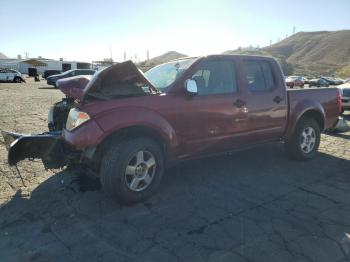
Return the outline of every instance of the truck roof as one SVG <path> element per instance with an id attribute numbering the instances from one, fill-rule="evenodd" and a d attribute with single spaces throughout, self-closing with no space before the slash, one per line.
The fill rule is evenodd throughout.
<path id="1" fill-rule="evenodd" d="M 233 57 L 248 58 L 265 59 L 276 60 L 271 56 L 266 56 L 250 55 L 232 54 L 213 54 L 211 55 L 201 56 L 189 57 L 185 57 L 179 58 L 169 61 L 170 62 L 183 60 L 192 59 L 209 58 L 224 58 Z"/>

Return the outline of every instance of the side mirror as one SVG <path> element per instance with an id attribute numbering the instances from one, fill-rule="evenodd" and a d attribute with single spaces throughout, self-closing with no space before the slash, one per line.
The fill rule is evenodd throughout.
<path id="1" fill-rule="evenodd" d="M 195 80 L 189 79 L 185 81 L 185 87 L 188 93 L 193 94 L 197 94 L 198 92 L 197 84 Z"/>

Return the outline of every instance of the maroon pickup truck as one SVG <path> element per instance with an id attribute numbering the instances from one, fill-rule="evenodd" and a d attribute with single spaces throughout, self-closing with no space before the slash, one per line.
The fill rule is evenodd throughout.
<path id="1" fill-rule="evenodd" d="M 66 166 L 77 166 L 88 170 L 99 176 L 103 190 L 108 194 L 125 203 L 131 203 L 143 200 L 153 194 L 160 183 L 165 168 L 180 161 L 216 155 L 238 150 L 273 141 L 283 142 L 288 153 L 293 159 L 306 160 L 311 159 L 317 152 L 320 141 L 320 133 L 324 130 L 335 126 L 342 107 L 340 94 L 337 88 L 297 90 L 287 90 L 280 66 L 274 59 L 268 57 L 228 55 L 214 55 L 198 58 L 184 58 L 157 66 L 144 74 L 130 61 L 117 64 L 98 72 L 93 76 L 80 76 L 58 81 L 57 86 L 66 94 L 66 98 L 54 105 L 49 114 L 49 132 L 36 135 L 23 135 L 2 131 L 9 153 L 8 160 L 10 165 L 15 165 L 18 161 L 28 158 L 41 158 L 46 168 L 58 168 Z"/>

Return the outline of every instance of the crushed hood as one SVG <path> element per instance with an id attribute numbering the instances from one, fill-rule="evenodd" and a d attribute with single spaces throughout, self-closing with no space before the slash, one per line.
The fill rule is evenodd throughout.
<path id="1" fill-rule="evenodd" d="M 57 88 L 59 88 L 67 97 L 71 97 L 80 100 L 83 98 L 84 94 L 84 89 L 93 76 L 90 75 L 79 75 L 81 76 L 76 76 L 58 80 L 56 83 Z"/>
<path id="2" fill-rule="evenodd" d="M 128 61 L 116 64 L 99 71 L 92 76 L 77 76 L 64 79 L 58 80 L 56 84 L 61 91 L 69 97 L 72 97 L 81 100 L 83 100 L 88 97 L 92 97 L 105 100 L 126 96 L 143 95 L 150 93 L 157 93 L 157 89 L 153 86 L 143 73 L 136 66 L 132 61 Z"/>
<path id="3" fill-rule="evenodd" d="M 136 66 L 132 61 L 127 61 L 125 62 L 116 64 L 109 67 L 96 73 L 86 86 L 84 90 L 84 98 L 89 97 L 93 97 L 103 99 L 111 99 L 124 96 L 143 95 L 149 93 L 155 93 L 158 91 L 156 89 L 150 82 L 142 72 Z"/>

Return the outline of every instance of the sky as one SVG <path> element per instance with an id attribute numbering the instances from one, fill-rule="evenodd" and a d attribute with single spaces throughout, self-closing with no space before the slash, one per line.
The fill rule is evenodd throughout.
<path id="1" fill-rule="evenodd" d="M 89 62 L 112 57 L 116 61 L 123 61 L 125 51 L 128 59 L 146 60 L 147 49 L 151 58 L 171 50 L 192 56 L 214 54 L 250 45 L 263 47 L 291 35 L 295 26 L 296 31 L 314 31 L 350 29 L 350 0 L 302 0 L 287 1 L 281 0 L 246 0 L 242 1 L 216 0 L 205 1 L 193 0 L 179 1 L 155 0 L 96 0 L 92 1 L 88 0 L 36 0 L 32 1 L 24 0 L 0 0 L 0 22 L 1 26 L 0 43 L 0 52 L 9 57 L 15 57 L 19 54 L 25 57 L 25 52 L 29 53 L 29 57 L 36 57 L 41 56 L 46 58 L 85 61 Z"/>

